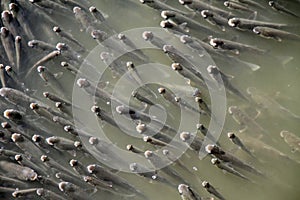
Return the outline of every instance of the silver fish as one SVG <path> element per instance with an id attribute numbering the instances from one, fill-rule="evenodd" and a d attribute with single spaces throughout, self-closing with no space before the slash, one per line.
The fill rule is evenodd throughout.
<path id="1" fill-rule="evenodd" d="M 265 38 L 269 38 L 277 40 L 278 42 L 282 42 L 280 41 L 287 39 L 291 40 L 295 40 L 300 41 L 300 36 L 286 31 L 280 30 L 279 30 L 275 28 L 261 26 L 257 26 L 253 28 L 253 32 L 258 35 Z"/>
<path id="2" fill-rule="evenodd" d="M 205 26 L 198 22 L 190 18 L 192 17 L 188 16 L 187 16 L 177 12 L 169 10 L 165 10 L 161 12 L 161 16 L 166 20 L 170 19 L 172 21 L 176 23 L 176 24 L 183 25 L 187 26 L 188 28 L 203 32 L 203 33 L 208 34 L 212 34 L 215 32 L 210 29 L 210 28 Z"/>
<path id="3" fill-rule="evenodd" d="M 229 26 L 244 30 L 248 30 L 252 31 L 254 27 L 261 26 L 267 27 L 280 29 L 281 28 L 289 26 L 286 24 L 271 23 L 271 22 L 260 21 L 247 19 L 234 17 L 235 18 L 230 18 L 228 21 Z"/>
<path id="4" fill-rule="evenodd" d="M 1 13 L 1 17 L 3 25 L 8 28 L 12 35 L 15 37 L 21 33 L 20 26 L 20 25 L 16 19 L 17 18 L 14 18 L 11 12 L 7 10 L 5 10 Z"/>
<path id="5" fill-rule="evenodd" d="M 36 172 L 30 168 L 25 166 L 23 166 L 6 161 L 2 160 L 4 161 L 0 161 L 0 169 L 4 170 L 5 171 L 9 174 L 10 174 L 15 177 L 21 180 L 30 181 L 34 181 L 36 180 L 38 176 Z"/>
<path id="6" fill-rule="evenodd" d="M 69 163 L 70 165 L 77 174 L 81 176 L 85 175 L 89 175 L 89 173 L 85 166 L 79 161 L 74 159 L 71 159 Z"/>
<path id="7" fill-rule="evenodd" d="M 57 194 L 54 192 L 50 190 L 42 188 L 40 188 L 36 190 L 37 195 L 41 197 L 46 200 L 64 200 L 65 198 L 66 197 L 62 197 L 61 194 Z"/>

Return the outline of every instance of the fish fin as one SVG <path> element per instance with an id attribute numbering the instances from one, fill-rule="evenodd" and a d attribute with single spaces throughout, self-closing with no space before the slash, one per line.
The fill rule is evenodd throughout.
<path id="1" fill-rule="evenodd" d="M 59 72 L 54 74 L 53 74 L 56 79 L 60 79 L 62 77 L 63 73 L 64 72 Z"/>
<path id="2" fill-rule="evenodd" d="M 179 24 L 179 26 L 183 31 L 188 33 L 189 31 L 190 33 L 190 29 L 188 27 L 188 23 L 186 22 Z"/>

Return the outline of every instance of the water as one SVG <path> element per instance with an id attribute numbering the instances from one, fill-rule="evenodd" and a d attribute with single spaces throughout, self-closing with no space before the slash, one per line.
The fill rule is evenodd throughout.
<path id="1" fill-rule="evenodd" d="M 198 170 L 192 175 L 177 166 L 171 165 L 189 184 L 202 197 L 212 196 L 202 188 L 200 180 L 207 180 L 227 199 L 272 199 L 277 200 L 285 198 L 291 199 L 299 199 L 299 181 L 296 177 L 299 172 L 299 165 L 292 161 L 288 161 L 277 155 L 264 154 L 263 149 L 255 150 L 257 161 L 235 147 L 227 138 L 227 131 L 237 131 L 242 128 L 227 113 L 223 130 L 219 140 L 223 148 L 263 172 L 266 177 L 260 177 L 243 171 L 254 183 L 245 181 L 222 171 L 211 165 L 209 156 L 199 160 L 198 154 L 189 149 L 179 158 L 189 170 L 196 166 Z M 287 41 L 279 42 L 258 37 L 250 32 L 236 30 L 228 28 L 227 32 L 216 36 L 227 39 L 231 39 L 258 47 L 268 51 L 267 55 L 244 54 L 240 56 L 242 60 L 260 65 L 260 69 L 255 72 L 234 62 L 225 62 L 221 59 L 213 58 L 213 60 L 223 72 L 234 76 L 231 82 L 245 94 L 248 87 L 255 87 L 293 112 L 300 115 L 300 109 L 298 105 L 300 98 L 299 88 L 300 82 L 298 78 L 300 74 L 299 41 Z M 132 144 L 144 150 L 150 149 L 155 150 L 151 145 L 145 144 L 140 137 L 133 137 L 120 132 L 104 122 L 99 123 L 90 112 L 90 108 L 93 104 L 90 98 L 79 91 L 76 82 L 77 78 L 59 66 L 60 58 L 46 65 L 51 65 L 51 72 L 56 73 L 63 71 L 63 75 L 59 80 L 67 92 L 66 97 L 80 97 L 80 99 L 73 99 L 84 111 L 75 112 L 85 119 L 83 128 L 98 136 L 99 130 L 103 127 L 105 135 L 115 146 L 125 151 L 124 155 L 129 155 L 125 150 L 126 144 Z M 108 0 L 94 1 L 90 0 L 91 4 L 95 6 L 108 15 L 107 24 L 115 29 L 117 33 L 138 28 L 152 29 L 158 26 L 161 19 L 160 12 L 150 8 L 136 0 Z M 288 130 L 299 136 L 299 120 L 281 117 L 282 113 L 269 114 L 266 110 L 261 110 L 261 115 L 255 120 L 270 134 L 263 141 L 299 162 L 299 152 L 292 153 L 290 147 L 284 143 L 279 134 L 281 130 Z M 118 172 L 117 174 L 124 178 L 141 191 L 150 199 L 161 199 L 168 200 L 180 199 L 177 189 L 157 182 L 142 178 L 130 173 Z M 104 65 L 100 60 L 95 41 L 89 38 L 89 33 L 79 32 L 77 23 L 70 19 L 71 15 L 65 19 L 59 17 L 55 18 L 62 28 L 69 31 L 89 49 L 95 51 L 95 55 L 86 53 L 88 62 L 96 63 L 98 70 L 103 69 Z M 171 105 L 166 112 L 169 116 L 167 123 L 175 128 L 179 128 L 179 123 L 185 120 L 180 126 L 180 131 L 195 131 L 198 120 L 193 114 L 180 112 L 177 108 Z M 299 26 L 299 19 L 275 12 L 269 9 L 258 12 L 258 20 L 269 21 L 294 25 L 291 29 L 292 33 L 300 34 Z M 144 79 L 156 80 L 156 76 L 172 83 L 168 86 L 173 92 L 172 82 L 176 86 L 185 84 L 175 76 L 168 77 L 170 71 L 165 66 L 161 72 L 150 70 L 140 76 Z M 35 73 L 30 79 L 26 81 L 30 88 L 37 90 L 33 95 L 51 105 L 51 103 L 43 99 L 42 92 L 51 90 Z M 237 105 L 253 117 L 256 112 L 254 107 L 227 92 L 227 107 Z M 165 55 L 156 49 L 146 49 L 145 54 L 149 55 L 151 63 L 158 63 L 170 66 L 171 62 Z M 100 191 L 89 197 L 93 199 L 123 199 L 122 197 Z M 236 133 L 240 138 L 250 141 L 253 130 L 247 130 L 245 133 Z M 64 133 L 59 126 L 47 125 L 58 135 L 71 138 Z M 114 87 L 114 82 L 109 71 L 106 71 L 103 80 L 110 81 L 109 90 Z M 86 165 L 98 162 L 90 156 L 80 158 L 81 162 Z M 128 83 L 118 87 L 126 97 L 131 93 Z M 300 9 L 299 3 L 288 2 L 289 7 L 295 11 Z M 173 45 L 183 45 L 175 38 L 165 38 Z M 169 0 L 167 3 L 185 11 L 178 2 Z M 201 117 L 200 122 L 207 127 L 209 123 L 208 117 Z M 126 127 L 134 130 L 135 124 L 125 119 Z M 155 84 L 149 84 L 152 89 L 167 85 L 160 85 L 163 80 Z M 164 99 L 156 92 L 158 102 L 165 105 Z M 221 32 L 215 27 L 202 20 L 201 22 L 216 31 Z M 203 40 L 207 36 L 197 32 L 192 33 Z M 153 110 L 160 120 L 166 114 Z M 177 91 L 179 95 L 183 95 L 190 88 Z M 102 105 L 105 110 L 110 112 L 110 106 Z M 51 37 L 52 43 L 56 45 L 57 38 Z M 179 182 L 165 175 L 178 186 Z M 211 1 L 215 5 L 221 5 L 220 1 Z M 250 17 L 246 14 L 238 13 L 239 16 Z M 65 159 L 67 163 L 73 157 L 69 156 Z M 43 36 L 39 35 L 37 39 L 46 40 Z M 192 98 L 187 97 L 190 103 L 194 103 Z M 64 161 L 58 154 L 57 160 Z M 30 58 L 30 64 L 37 58 Z M 136 62 L 136 66 L 146 63 Z M 135 160 L 134 155 L 127 158 Z M 245 143 L 251 148 L 253 144 Z M 136 100 L 130 103 L 137 105 Z M 140 34 L 135 37 L 142 39 Z M 88 79 L 94 74 L 88 74 Z M 145 159 L 144 165 L 149 165 Z M 290 62 L 284 63 L 292 57 Z M 158 66 L 158 64 L 153 64 L 154 68 Z M 96 80 L 98 76 L 92 76 Z"/>

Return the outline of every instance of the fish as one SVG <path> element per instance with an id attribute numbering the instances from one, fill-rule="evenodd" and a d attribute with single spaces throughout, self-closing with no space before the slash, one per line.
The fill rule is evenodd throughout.
<path id="1" fill-rule="evenodd" d="M 160 22 L 160 27 L 161 27 L 176 35 L 180 35 L 188 33 L 189 31 L 185 26 L 184 24 L 180 24 L 180 25 L 175 23 L 175 22 L 169 19 L 168 20 L 164 20 Z"/>
<path id="2" fill-rule="evenodd" d="M 4 10 L 1 14 L 1 19 L 4 26 L 4 27 L 8 28 L 8 29 L 11 33 L 13 36 L 14 37 L 15 37 L 21 33 L 20 26 L 19 22 L 13 17 L 12 13 L 8 10 Z"/>
<path id="3" fill-rule="evenodd" d="M 30 198 L 34 198 L 35 194 L 36 196 L 36 190 L 39 188 L 31 188 L 27 189 L 19 189 L 13 192 L 12 195 L 13 197 L 18 198 L 23 198 L 21 197 Z"/>
<path id="4" fill-rule="evenodd" d="M 80 73 L 81 73 L 79 69 L 76 68 L 76 67 L 69 63 L 64 61 L 62 61 L 61 64 L 62 67 L 68 70 L 75 75 L 79 74 Z"/>
<path id="5" fill-rule="evenodd" d="M 82 55 L 74 50 L 69 45 L 65 43 L 60 42 L 56 44 L 56 49 L 60 51 L 62 57 L 69 60 L 71 62 L 81 62 L 82 60 Z"/>
<path id="6" fill-rule="evenodd" d="M 170 146 L 169 144 L 162 141 L 154 138 L 150 136 L 144 136 L 143 138 L 143 142 L 144 141 L 155 146 L 162 147 L 166 146 Z"/>
<path id="7" fill-rule="evenodd" d="M 197 130 L 201 130 L 200 131 L 203 135 L 204 136 L 211 140 L 212 142 L 216 142 L 217 145 L 220 146 L 219 142 L 217 140 L 213 135 L 214 134 L 210 133 L 208 129 L 202 124 L 197 124 L 196 126 Z"/>
<path id="8" fill-rule="evenodd" d="M 50 190 L 42 188 L 38 188 L 36 191 L 37 195 L 41 197 L 46 200 L 63 200 L 66 198 L 60 195 L 62 194 L 57 194 L 54 192 Z"/>
<path id="9" fill-rule="evenodd" d="M 1 84 L 2 88 L 4 88 L 8 85 L 6 83 L 7 81 L 6 80 L 4 70 L 5 72 L 5 68 L 3 64 L 0 64 L 0 74 Z"/>
<path id="10" fill-rule="evenodd" d="M 161 171 L 173 178 L 184 183 L 186 183 L 186 181 L 174 170 L 169 166 L 167 166 L 168 162 L 171 162 L 169 161 L 163 160 L 163 159 L 152 151 L 146 150 L 144 153 L 145 158 L 157 169 L 161 169 Z"/>
<path id="11" fill-rule="evenodd" d="M 46 82 L 47 85 L 52 88 L 55 92 L 63 97 L 65 96 L 65 91 L 63 87 L 59 82 L 57 79 L 58 74 L 53 74 L 49 71 L 47 67 L 43 66 L 38 66 L 37 69 L 37 71 L 39 75 L 42 79 L 42 80 Z"/>
<path id="12" fill-rule="evenodd" d="M 218 158 L 212 158 L 211 161 L 211 163 L 220 169 L 232 174 L 243 179 L 248 180 L 249 180 L 248 178 L 236 170 L 231 166 L 229 165 L 231 164 L 220 161 Z"/>
<path id="13" fill-rule="evenodd" d="M 144 151 L 138 148 L 131 144 L 127 144 L 129 145 L 126 145 L 126 148 L 127 150 L 137 154 L 143 154 L 144 152 Z"/>
<path id="14" fill-rule="evenodd" d="M 255 27 L 260 26 L 268 27 L 270 28 L 274 28 L 278 29 L 283 28 L 288 26 L 287 24 L 283 24 L 267 22 L 263 21 L 253 20 L 241 18 L 233 17 L 235 18 L 230 18 L 228 21 L 229 26 L 240 29 L 244 30 L 248 30 L 252 31 Z"/>
<path id="15" fill-rule="evenodd" d="M 206 152 L 222 161 L 226 163 L 230 163 L 232 165 L 240 168 L 255 174 L 259 176 L 264 176 L 264 174 L 260 171 L 256 169 L 252 166 L 244 162 L 238 158 L 231 154 L 222 150 L 221 148 L 215 145 L 208 144 L 205 148 Z"/>
<path id="16" fill-rule="evenodd" d="M 89 6 L 89 10 L 92 15 L 93 15 L 96 20 L 100 22 L 104 22 L 106 20 L 104 16 L 95 6 L 91 6 L 90 8 Z"/>
<path id="17" fill-rule="evenodd" d="M 180 133 L 180 138 L 183 142 L 187 143 L 188 146 L 195 151 L 198 152 L 201 150 L 203 144 L 203 140 L 197 136 L 188 132 L 184 132 L 186 131 Z"/>
<path id="18" fill-rule="evenodd" d="M 83 27 L 79 30 L 83 31 L 83 30 L 87 32 L 91 32 L 97 29 L 93 26 L 92 20 L 89 16 L 86 11 L 81 8 L 77 6 L 76 5 L 73 9 L 73 11 L 75 18 L 80 24 L 81 27 Z"/>
<path id="19" fill-rule="evenodd" d="M 86 49 L 85 48 L 78 40 L 76 40 L 72 34 L 67 32 L 63 30 L 58 26 L 54 26 L 52 29 L 57 35 L 75 44 L 82 50 Z"/>
<path id="20" fill-rule="evenodd" d="M 11 12 L 14 18 L 16 18 L 19 24 L 29 40 L 32 40 L 34 37 L 34 33 L 33 35 L 32 30 L 30 26 L 29 21 L 26 16 L 27 15 L 25 10 L 19 4 L 15 3 L 9 3 L 9 9 Z"/>
<path id="21" fill-rule="evenodd" d="M 144 196 L 139 190 L 135 189 L 135 187 L 130 184 L 124 179 L 121 177 L 116 175 L 102 167 L 102 166 L 94 164 L 92 164 L 87 166 L 87 171 L 88 169 L 89 173 L 94 175 L 99 179 L 106 182 L 111 183 L 114 187 L 114 185 L 124 189 L 130 192 L 131 192 Z"/>
<path id="22" fill-rule="evenodd" d="M 1 27 L 0 29 L 1 41 L 6 54 L 11 66 L 15 66 L 15 53 L 14 38 L 12 34 L 10 32 L 6 27 Z"/>
<path id="23" fill-rule="evenodd" d="M 233 52 L 238 55 L 239 54 L 245 52 L 252 52 L 256 54 L 260 54 L 262 55 L 267 52 L 254 46 L 249 45 L 233 41 L 220 38 L 210 38 L 210 39 L 209 43 L 215 48 L 219 48 L 224 50 L 228 50 Z"/>
<path id="24" fill-rule="evenodd" d="M 254 157 L 254 156 L 250 150 L 245 146 L 238 136 L 237 136 L 232 132 L 228 132 L 227 135 L 230 140 L 240 148 L 248 154 L 253 157 Z"/>
<path id="25" fill-rule="evenodd" d="M 258 123 L 241 110 L 239 107 L 235 106 L 231 106 L 228 108 L 228 112 L 238 124 L 242 126 L 243 129 L 240 130 L 241 133 L 249 128 L 251 132 L 255 132 L 254 133 L 259 135 L 263 133 L 267 133 L 265 129 L 261 127 Z"/>
<path id="26" fill-rule="evenodd" d="M 130 171 L 140 176 L 151 179 L 151 180 L 160 181 L 167 184 L 168 184 L 172 183 L 170 182 L 166 179 L 165 178 L 158 175 L 155 169 L 148 168 L 140 164 L 136 163 L 131 163 L 129 166 Z"/>
<path id="27" fill-rule="evenodd" d="M 143 4 L 145 4 L 150 7 L 154 9 L 159 11 L 166 10 L 170 10 L 175 11 L 180 13 L 184 13 L 184 12 L 173 7 L 168 5 L 163 2 L 159 0 L 141 0 L 139 1 Z"/>
<path id="28" fill-rule="evenodd" d="M 142 34 L 143 39 L 146 41 L 148 41 L 153 45 L 159 49 L 163 49 L 163 46 L 167 44 L 163 39 L 157 36 L 151 31 L 144 31 Z"/>
<path id="29" fill-rule="evenodd" d="M 155 106 L 161 108 L 158 106 L 156 106 L 156 104 L 152 101 L 146 97 L 142 95 L 139 91 L 139 89 L 134 90 L 131 94 L 131 96 L 135 98 L 141 102 L 142 102 L 150 106 Z"/>
<path id="30" fill-rule="evenodd" d="M 89 197 L 88 193 L 82 188 L 72 183 L 63 181 L 58 184 L 58 186 L 59 190 L 64 193 L 69 197 L 72 199 L 85 200 L 87 200 Z"/>
<path id="31" fill-rule="evenodd" d="M 222 16 L 227 17 L 233 16 L 232 15 L 232 13 L 214 6 L 208 3 L 202 2 L 204 1 L 196 0 L 179 0 L 179 3 L 189 9 L 197 12 L 201 12 L 203 10 L 210 10 L 217 13 Z"/>
<path id="32" fill-rule="evenodd" d="M 258 90 L 257 88 L 253 87 L 248 87 L 246 91 L 247 91 L 247 93 L 250 97 L 255 103 L 258 107 L 258 109 L 266 110 L 268 112 L 272 115 L 274 115 L 285 118 L 289 118 L 299 120 L 300 118 L 300 116 L 294 113 L 287 108 L 283 106 L 279 103 L 273 98 L 269 95 L 264 93 L 264 92 Z"/>
<path id="33" fill-rule="evenodd" d="M 203 180 L 202 185 L 206 190 L 207 191 L 211 194 L 212 194 L 217 197 L 217 198 L 221 200 L 225 200 L 225 198 L 212 186 L 209 182 L 205 181 L 204 182 Z"/>
<path id="34" fill-rule="evenodd" d="M 289 14 L 287 15 L 293 16 L 299 18 L 300 16 L 288 9 L 280 4 L 279 2 L 275 1 L 269 1 L 268 4 L 272 9 L 278 11 L 282 13 Z"/>
<path id="35" fill-rule="evenodd" d="M 291 132 L 284 130 L 283 129 L 280 133 L 280 136 L 285 142 L 286 143 L 292 148 L 292 152 L 296 152 L 298 151 L 299 153 L 300 149 L 300 138 L 295 134 Z"/>
<path id="36" fill-rule="evenodd" d="M 257 11 L 255 11 L 247 6 L 244 5 L 237 2 L 231 1 L 224 1 L 224 6 L 230 9 L 237 10 L 242 12 L 243 11 L 255 13 L 257 14 Z"/>
<path id="37" fill-rule="evenodd" d="M 1 162 L 0 160 L 0 169 L 4 170 L 7 173 L 21 180 L 28 181 L 34 181 L 37 179 L 38 175 L 34 170 L 30 168 L 25 166 L 21 166 L 21 165 L 6 161 L 2 160 Z"/>
<path id="38" fill-rule="evenodd" d="M 188 185 L 184 184 L 179 184 L 178 187 L 178 191 L 182 200 L 199 200 L 202 198 L 192 190 Z"/>
<path id="39" fill-rule="evenodd" d="M 75 144 L 76 141 L 61 137 L 55 136 L 50 137 L 46 138 L 46 142 L 49 143 L 47 144 L 59 150 L 66 151 L 71 151 L 80 149 L 80 146 L 77 148 Z"/>
<path id="40" fill-rule="evenodd" d="M 261 26 L 257 26 L 253 28 L 253 32 L 258 35 L 262 37 L 270 39 L 270 38 L 275 40 L 279 42 L 282 42 L 282 40 L 287 40 L 285 39 L 292 40 L 300 41 L 300 36 L 286 31 L 280 30 L 279 30 L 275 28 Z"/>
<path id="41" fill-rule="evenodd" d="M 165 10 L 161 12 L 161 16 L 166 20 L 170 20 L 169 19 L 179 25 L 183 25 L 186 26 L 191 29 L 199 31 L 202 33 L 208 34 L 210 35 L 216 33 L 210 29 L 211 28 L 205 26 L 198 22 L 190 18 L 192 17 L 188 16 L 187 16 L 177 12 L 169 10 Z"/>
<path id="42" fill-rule="evenodd" d="M 21 40 L 22 40 L 21 36 L 16 36 L 15 39 L 15 47 L 16 53 L 15 51 L 16 59 L 16 69 L 18 70 L 16 70 L 18 74 L 21 70 L 20 71 L 21 63 Z"/>
<path id="43" fill-rule="evenodd" d="M 43 96 L 48 99 L 54 102 L 60 102 L 67 106 L 72 106 L 72 103 L 60 97 L 53 93 L 47 92 L 43 92 Z"/>
<path id="44" fill-rule="evenodd" d="M 28 77 L 33 71 L 34 70 L 39 66 L 40 66 L 45 63 L 48 62 L 58 56 L 62 54 L 61 53 L 59 50 L 56 50 L 52 51 L 48 54 L 43 57 L 34 64 L 27 72 L 25 76 L 25 78 L 29 78 Z"/>
<path id="45" fill-rule="evenodd" d="M 118 34 L 118 39 L 124 43 L 124 45 L 129 49 L 127 50 L 132 51 L 134 50 L 133 54 L 134 53 L 138 55 L 136 56 L 138 56 L 142 59 L 146 61 L 150 60 L 149 59 L 149 57 L 143 53 L 143 51 L 138 48 L 133 41 L 124 34 L 123 33 L 119 33 L 121 34 Z"/>
<path id="46" fill-rule="evenodd" d="M 248 98 L 241 93 L 241 91 L 240 91 L 230 83 L 230 79 L 234 77 L 223 73 L 217 66 L 209 65 L 207 68 L 207 70 L 212 79 L 216 81 L 219 87 L 223 86 L 222 85 L 226 86 L 224 87 L 229 90 L 229 91 L 237 96 L 242 99 L 248 102 L 249 102 Z"/>
<path id="47" fill-rule="evenodd" d="M 200 13 L 203 18 L 204 19 L 209 23 L 216 26 L 222 30 L 222 31 L 226 31 L 226 28 L 224 27 L 228 26 L 228 19 L 210 10 L 202 10 Z"/>
<path id="48" fill-rule="evenodd" d="M 34 39 L 36 40 L 32 40 L 28 41 L 27 46 L 31 48 L 37 49 L 43 52 L 46 51 L 46 52 L 50 52 L 54 50 L 56 50 L 56 46 L 51 44 L 44 41 L 38 40 Z"/>

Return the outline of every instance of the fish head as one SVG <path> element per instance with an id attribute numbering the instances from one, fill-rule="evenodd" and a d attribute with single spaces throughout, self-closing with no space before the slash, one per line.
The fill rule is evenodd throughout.
<path id="1" fill-rule="evenodd" d="M 275 2 L 274 1 L 270 1 L 269 0 L 268 5 L 272 7 L 275 6 Z"/>
<path id="2" fill-rule="evenodd" d="M 88 80 L 84 78 L 79 78 L 77 81 L 77 85 L 81 88 L 85 88 L 90 86 L 90 84 Z"/>
<path id="3" fill-rule="evenodd" d="M 193 42 L 192 38 L 191 38 L 187 35 L 183 35 L 180 37 L 180 41 L 184 44 L 188 43 L 192 43 Z"/>
<path id="4" fill-rule="evenodd" d="M 188 5 L 193 3 L 193 0 L 179 0 L 179 3 L 183 5 Z"/>
<path id="5" fill-rule="evenodd" d="M 183 69 L 181 65 L 178 63 L 172 63 L 172 65 L 171 66 L 174 71 L 179 71 Z"/>
<path id="6" fill-rule="evenodd" d="M 144 152 L 145 159 L 146 157 L 147 159 L 152 157 L 154 153 L 153 152 L 153 151 L 148 150 Z"/>
<path id="7" fill-rule="evenodd" d="M 149 40 L 153 40 L 152 39 L 154 36 L 152 32 L 150 31 L 144 31 L 142 35 L 143 39 L 147 41 Z"/>
<path id="8" fill-rule="evenodd" d="M 167 20 L 168 19 L 176 16 L 176 13 L 173 11 L 169 10 L 165 10 L 161 12 L 161 17 Z"/>
<path id="9" fill-rule="evenodd" d="M 236 18 L 232 18 L 228 20 L 228 25 L 232 27 L 237 27 L 240 23 L 240 19 Z"/>
<path id="10" fill-rule="evenodd" d="M 228 132 L 227 135 L 229 139 L 234 139 L 236 137 L 234 133 L 232 132 Z"/>
<path id="11" fill-rule="evenodd" d="M 207 10 L 202 10 L 201 13 L 200 13 L 203 18 L 206 19 L 209 17 L 213 17 L 213 13 L 211 11 Z"/>
<path id="12" fill-rule="evenodd" d="M 184 142 L 188 141 L 191 137 L 191 134 L 188 132 L 184 132 L 180 133 L 180 139 Z"/>
<path id="13" fill-rule="evenodd" d="M 228 109 L 229 116 L 230 115 L 232 115 L 237 113 L 239 109 L 238 108 L 237 106 L 230 106 Z"/>

